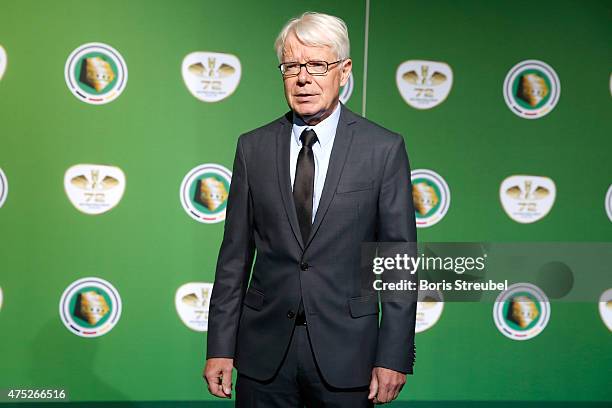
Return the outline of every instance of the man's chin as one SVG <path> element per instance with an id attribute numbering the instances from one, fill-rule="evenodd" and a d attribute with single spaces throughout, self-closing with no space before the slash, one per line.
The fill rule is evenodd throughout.
<path id="1" fill-rule="evenodd" d="M 311 119 L 316 118 L 322 115 L 323 112 L 321 111 L 308 111 L 306 112 L 297 112 L 298 115 L 304 119 Z"/>
<path id="2" fill-rule="evenodd" d="M 296 114 L 300 115 L 302 117 L 314 117 L 321 114 L 323 110 L 323 109 L 318 108 L 313 106 L 299 106 L 294 110 Z"/>
<path id="3" fill-rule="evenodd" d="M 325 109 L 301 109 L 297 110 L 294 110 L 294 113 L 298 115 L 301 118 L 307 123 L 318 119 L 322 117 L 325 113 Z"/>

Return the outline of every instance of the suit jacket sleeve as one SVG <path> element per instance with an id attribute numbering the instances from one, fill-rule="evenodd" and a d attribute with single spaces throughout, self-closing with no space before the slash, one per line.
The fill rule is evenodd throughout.
<path id="1" fill-rule="evenodd" d="M 416 256 L 416 229 L 409 161 L 406 152 L 403 138 L 399 134 L 390 150 L 384 169 L 378 204 L 377 237 L 379 242 L 393 242 L 398 244 L 393 248 L 381 245 L 382 251 L 379 247 L 379 256 L 394 256 L 397 252 L 406 253 L 410 256 Z M 415 356 L 415 325 L 417 292 L 416 291 L 396 291 L 396 293 L 381 292 L 382 317 L 380 323 L 375 366 L 387 368 L 412 375 Z M 382 275 L 383 281 L 390 282 L 406 279 L 416 282 L 418 276 L 403 270 L 387 270 Z"/>
<path id="2" fill-rule="evenodd" d="M 233 167 L 233 171 L 227 205 L 223 239 L 218 258 L 215 279 L 211 299 L 209 313 L 209 324 L 207 340 L 207 358 L 219 357 L 234 358 L 236 338 L 243 299 L 246 291 L 250 274 L 255 251 L 253 236 L 252 204 L 249 188 L 246 163 L 241 136 L 238 141 Z"/>

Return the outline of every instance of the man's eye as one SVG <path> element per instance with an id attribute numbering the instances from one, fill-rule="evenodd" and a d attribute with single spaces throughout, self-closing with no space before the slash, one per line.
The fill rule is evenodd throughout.
<path id="1" fill-rule="evenodd" d="M 315 61 L 311 61 L 313 62 L 309 62 L 309 66 L 313 68 L 317 68 L 319 69 L 327 66 L 325 62 Z"/>
<path id="2" fill-rule="evenodd" d="M 297 68 L 300 65 L 296 63 L 292 63 L 290 64 L 285 64 L 285 69 L 289 70 Z"/>

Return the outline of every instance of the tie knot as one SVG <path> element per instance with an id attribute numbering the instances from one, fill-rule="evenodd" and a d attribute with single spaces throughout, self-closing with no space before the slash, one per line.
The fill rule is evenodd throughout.
<path id="1" fill-rule="evenodd" d="M 310 148 L 318 141 L 317 136 L 315 131 L 311 129 L 308 129 L 303 131 L 300 137 L 302 144 Z"/>

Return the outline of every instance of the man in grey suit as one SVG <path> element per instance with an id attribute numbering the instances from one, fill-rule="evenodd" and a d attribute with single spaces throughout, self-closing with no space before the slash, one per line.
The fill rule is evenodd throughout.
<path id="1" fill-rule="evenodd" d="M 416 301 L 379 301 L 378 294 L 370 284 L 364 286 L 360 266 L 361 242 L 417 242 L 409 164 L 402 137 L 351 112 L 339 102 L 339 90 L 348 80 L 352 66 L 346 25 L 339 18 L 319 13 L 306 13 L 289 21 L 279 35 L 276 44 L 286 97 L 291 112 L 264 126 L 239 136 L 228 201 L 223 241 L 220 249 L 210 307 L 205 376 L 211 394 L 231 399 L 232 368 L 237 368 L 236 407 L 365 407 L 395 399 L 413 369 Z"/>

